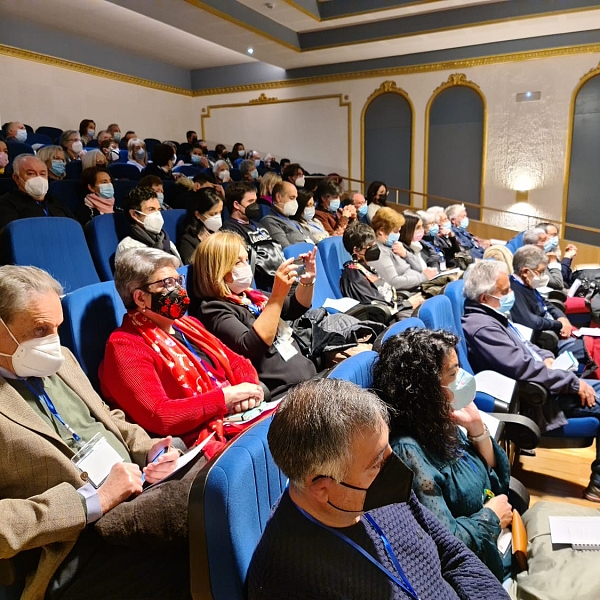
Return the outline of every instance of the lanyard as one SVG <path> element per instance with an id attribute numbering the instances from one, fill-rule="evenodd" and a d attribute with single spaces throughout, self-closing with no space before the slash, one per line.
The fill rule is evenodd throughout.
<path id="1" fill-rule="evenodd" d="M 211 371 L 206 363 L 198 353 L 180 329 L 173 327 L 173 329 L 179 333 L 189 351 L 193 353 L 199 361 L 214 385 L 220 387 L 219 382 Z"/>
<path id="2" fill-rule="evenodd" d="M 539 292 L 535 289 L 532 289 L 535 295 L 539 304 L 543 308 L 545 316 L 551 320 L 554 320 L 554 317 L 550 314 L 547 306 L 543 298 Z M 517 278 L 512 277 L 512 280 L 521 286 L 527 289 L 525 285 L 516 279 Z"/>
<path id="3" fill-rule="evenodd" d="M 46 199 L 41 202 L 41 206 L 45 214 L 45 216 L 49 216 L 49 212 Z"/>
<path id="4" fill-rule="evenodd" d="M 510 329 L 514 332 L 523 343 L 530 354 L 536 361 L 544 362 L 541 356 L 531 348 L 528 341 L 524 339 L 519 330 L 508 320 L 508 325 Z"/>
<path id="5" fill-rule="evenodd" d="M 48 409 L 53 417 L 66 428 L 76 442 L 80 442 L 81 438 L 63 419 L 57 410 L 49 396 L 43 387 L 38 388 L 38 385 L 31 382 L 24 378 L 20 378 L 28 388 Z"/>
<path id="6" fill-rule="evenodd" d="M 297 230 L 301 233 L 301 228 L 299 223 L 293 221 L 286 216 L 279 212 L 273 209 L 271 209 L 272 213 L 277 217 L 287 222 Z"/>
<path id="7" fill-rule="evenodd" d="M 384 545 L 384 547 L 400 578 L 392 573 L 362 547 L 336 529 L 327 526 L 317 520 L 297 505 L 295 505 L 302 515 L 312 522 L 335 535 L 358 551 L 389 578 L 391 581 L 402 589 L 415 600 L 419 600 L 418 596 L 405 574 L 388 539 L 372 516 L 367 513 L 363 516 L 380 537 Z"/>

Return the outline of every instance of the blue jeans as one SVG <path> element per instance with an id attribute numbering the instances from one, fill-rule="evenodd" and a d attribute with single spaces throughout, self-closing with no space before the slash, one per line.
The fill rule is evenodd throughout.
<path id="1" fill-rule="evenodd" d="M 558 403 L 567 418 L 594 417 L 600 422 L 600 380 L 589 380 L 585 379 L 586 383 L 593 387 L 596 393 L 597 401 L 593 407 L 582 406 L 580 397 L 576 394 L 566 394 L 556 397 Z M 600 430 L 596 437 L 596 457 L 591 466 L 591 476 L 590 483 L 600 487 Z"/>

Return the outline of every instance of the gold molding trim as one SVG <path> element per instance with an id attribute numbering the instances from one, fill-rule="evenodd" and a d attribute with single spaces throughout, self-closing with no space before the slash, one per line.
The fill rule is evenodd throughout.
<path id="1" fill-rule="evenodd" d="M 565 155 L 565 163 L 563 189 L 562 212 L 562 223 L 567 223 L 568 196 L 570 184 L 570 177 L 573 137 L 574 128 L 575 108 L 578 94 L 582 88 L 587 82 L 600 74 L 600 63 L 590 70 L 580 78 L 572 93 L 569 112 L 569 118 L 567 136 L 567 145 Z M 566 235 L 564 230 L 559 234 L 563 237 Z"/>
<path id="2" fill-rule="evenodd" d="M 387 93 L 394 93 L 399 95 L 405 99 L 409 106 L 411 114 L 410 158 L 410 176 L 409 189 L 413 190 L 414 176 L 414 160 L 416 119 L 416 115 L 413 103 L 408 93 L 404 89 L 397 87 L 396 81 L 387 80 L 382 82 L 380 86 L 370 94 L 365 103 L 361 112 L 361 139 L 360 153 L 361 161 L 361 180 L 366 182 L 365 171 L 365 119 L 367 111 L 371 103 L 378 97 Z M 411 193 L 409 202 L 411 207 L 415 204 Z"/>
<path id="3" fill-rule="evenodd" d="M 479 220 L 483 222 L 484 208 L 484 196 L 487 167 L 487 142 L 488 118 L 487 101 L 480 87 L 472 81 L 468 80 L 464 73 L 454 73 L 449 75 L 448 79 L 437 87 L 433 92 L 427 103 L 425 113 L 424 153 L 423 174 L 423 192 L 425 195 L 425 210 L 427 206 L 428 178 L 429 165 L 428 163 L 429 157 L 430 112 L 434 101 L 441 93 L 453 87 L 459 86 L 471 88 L 478 94 L 482 102 L 483 112 L 482 139 L 482 160 L 479 203 L 481 208 L 480 211 Z"/>
<path id="4" fill-rule="evenodd" d="M 27 60 L 65 69 L 135 85 L 171 93 L 192 97 L 194 92 L 187 89 L 160 83 L 145 79 L 115 72 L 101 68 L 95 67 L 72 61 L 34 52 L 0 44 L 0 55 Z"/>
<path id="5" fill-rule="evenodd" d="M 284 41 L 240 20 L 233 17 L 228 14 L 213 7 L 200 0 L 184 0 L 189 4 L 210 14 L 226 21 L 234 25 L 291 50 L 297 53 L 302 52 L 299 47 Z"/>
<path id="6" fill-rule="evenodd" d="M 338 100 L 339 108 L 346 108 L 347 112 L 348 162 L 348 177 L 352 179 L 352 104 L 347 95 L 341 94 L 333 94 L 286 99 L 268 98 L 263 94 L 258 98 L 247 102 L 213 105 L 209 105 L 201 109 L 201 129 L 202 139 L 206 139 L 205 124 L 205 120 L 211 117 L 212 111 L 225 108 L 239 108 L 251 106 L 261 106 L 267 104 L 282 104 L 311 101 L 328 100 Z"/>
<path id="7" fill-rule="evenodd" d="M 427 73 L 446 70 L 465 69 L 489 65 L 575 55 L 591 53 L 600 53 L 600 43 L 591 44 L 505 54 L 435 63 L 366 71 L 360 71 L 349 73 L 302 78 L 294 80 L 283 80 L 263 83 L 249 84 L 227 87 L 209 88 L 191 92 L 194 97 L 253 91 L 257 91 L 295 87 L 314 84 L 339 82 L 359 79 L 393 77 L 405 75 Z"/>

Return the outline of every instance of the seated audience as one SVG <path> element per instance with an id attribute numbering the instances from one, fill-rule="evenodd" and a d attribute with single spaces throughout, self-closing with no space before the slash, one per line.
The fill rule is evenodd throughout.
<path id="1" fill-rule="evenodd" d="M 190 164 L 199 168 L 209 168 L 210 164 L 208 160 L 204 155 L 204 151 L 202 147 L 197 143 L 195 143 L 186 155 L 186 162 Z"/>
<path id="2" fill-rule="evenodd" d="M 153 175 L 147 175 L 149 176 L 142 177 L 138 183 L 138 187 L 144 187 L 151 188 L 155 192 L 161 208 L 161 210 L 167 210 L 172 208 L 164 202 L 164 189 L 163 182 L 161 178 Z"/>
<path id="3" fill-rule="evenodd" d="M 102 214 L 113 214 L 115 201 L 114 194 L 114 189 L 112 179 L 105 167 L 91 167 L 83 170 L 81 181 L 84 194 L 83 204 L 76 209 L 75 216 L 84 227 L 92 218 Z"/>
<path id="4" fill-rule="evenodd" d="M 103 142 L 109 140 L 113 139 L 112 138 L 111 134 L 109 133 L 105 130 L 101 130 L 98 134 L 96 139 L 97 139 L 99 145 Z"/>
<path id="5" fill-rule="evenodd" d="M 386 405 L 376 395 L 349 382 L 333 379 L 322 379 L 301 384 L 288 394 L 275 414 L 268 433 L 268 442 L 274 461 L 290 481 L 268 522 L 250 563 L 247 579 L 249 600 L 271 600 L 308 598 L 403 599 L 407 598 L 479 600 L 482 596 L 495 600 L 508 600 L 508 594 L 481 561 L 426 508 L 422 506 L 411 491 L 412 473 L 392 451 L 389 444 L 389 413 Z"/>
<path id="6" fill-rule="evenodd" d="M 190 264 L 194 252 L 200 243 L 213 233 L 219 230 L 222 225 L 223 198 L 213 189 L 205 188 L 187 194 L 187 212 L 184 224 L 184 230 L 178 245 L 179 250 L 183 264 Z"/>
<path id="7" fill-rule="evenodd" d="M 312 192 L 305 189 L 298 190 L 298 209 L 295 215 L 289 217 L 299 223 L 305 236 L 307 235 L 316 245 L 323 239 L 329 236 L 322 223 L 315 219 L 316 210 Z"/>
<path id="8" fill-rule="evenodd" d="M 284 171 L 286 167 L 288 167 L 291 163 L 290 159 L 286 158 L 282 158 L 279 163 L 280 171 L 281 172 L 283 172 Z"/>
<path id="9" fill-rule="evenodd" d="M 184 489 L 181 500 L 174 493 L 183 482 L 164 482 L 161 495 L 146 494 L 143 502 L 129 499 L 142 493 L 142 471 L 147 483 L 156 483 L 173 472 L 179 452 L 169 448 L 172 438 L 152 439 L 139 427 L 127 421 L 120 410 L 109 411 L 69 350 L 60 346 L 58 329 L 63 319 L 60 298 L 63 292 L 61 285 L 45 272 L 35 267 L 3 266 L 0 270 L 0 351 L 2 410 L 0 433 L 4 454 L 0 492 L 2 511 L 2 558 L 18 557 L 26 571 L 23 598 L 189 598 L 189 542 L 187 538 L 187 498 Z M 118 458 L 104 481 L 93 482 L 71 460 L 79 448 L 91 441 L 95 435 L 100 435 Z M 157 533 L 151 536 L 151 530 L 173 533 L 169 540 Z M 192 475 L 206 462 L 202 457 L 193 468 Z M 110 535 L 111 524 L 124 534 Z M 166 453 L 155 462 L 154 458 L 165 449 Z M 172 500 L 164 505 L 164 493 Z M 132 577 L 132 573 L 143 573 L 143 577 Z"/>
<path id="10" fill-rule="evenodd" d="M 200 244 L 194 255 L 193 266 L 193 284 L 195 294 L 200 301 L 198 317 L 208 330 L 234 351 L 249 359 L 257 370 L 259 378 L 273 394 L 279 393 L 293 385 L 311 378 L 316 372 L 313 363 L 303 356 L 297 343 L 294 339 L 292 328 L 284 321 L 292 321 L 304 315 L 311 307 L 316 272 L 315 263 L 316 249 L 304 256 L 304 268 L 300 276 L 293 257 L 284 261 L 276 271 L 274 284 L 270 296 L 251 287 L 253 277 L 244 241 L 238 234 L 231 232 L 219 232 L 210 236 Z M 292 285 L 299 282 L 294 295 L 289 295 Z"/>
<path id="11" fill-rule="evenodd" d="M 119 125 L 115 123 L 108 125 L 106 132 L 107 131 L 110 135 L 112 139 L 114 139 L 115 142 L 119 143 L 121 139 L 121 131 Z"/>
<path id="12" fill-rule="evenodd" d="M 228 185 L 225 194 L 225 205 L 230 215 L 229 219 L 224 222 L 222 229 L 236 232 L 246 241 L 250 255 L 251 263 L 254 263 L 254 275 L 257 287 L 267 291 L 271 290 L 277 269 L 285 259 L 281 246 L 274 241 L 268 231 L 257 222 L 260 217 L 260 210 L 257 200 L 256 187 L 252 184 L 245 182 L 238 182 Z"/>
<path id="13" fill-rule="evenodd" d="M 352 260 L 345 263 L 340 280 L 340 290 L 343 296 L 358 300 L 362 305 L 377 304 L 387 306 L 390 310 L 391 316 L 398 320 L 407 317 L 423 302 L 423 298 L 418 293 L 403 302 L 398 300 L 395 288 L 379 275 L 369 263 L 378 262 L 380 251 L 373 229 L 368 225 L 361 223 L 354 223 L 345 230 L 343 237 L 344 248 L 352 255 Z"/>
<path id="14" fill-rule="evenodd" d="M 567 244 L 564 254 L 561 261 L 561 251 L 559 245 L 559 232 L 557 226 L 552 223 L 541 223 L 536 226 L 542 229 L 548 234 L 549 238 L 547 245 L 546 253 L 549 258 L 549 267 L 553 262 L 553 257 L 560 261 L 563 280 L 565 287 L 570 287 L 574 281 L 572 269 L 572 260 L 576 257 L 578 250 L 576 245 L 572 244 Z"/>
<path id="15" fill-rule="evenodd" d="M 284 248 L 297 243 L 307 242 L 312 242 L 312 240 L 307 234 L 298 221 L 294 218 L 298 211 L 298 191 L 296 187 L 289 182 L 280 182 L 275 185 L 273 189 L 273 204 L 269 213 L 262 218 L 260 222 L 263 227 L 269 232 L 273 240 L 278 243 Z"/>
<path id="16" fill-rule="evenodd" d="M 361 222 L 366 223 L 370 222 L 367 219 L 368 206 L 365 198 L 361 193 L 356 192 L 351 195 L 351 199 L 352 203 L 356 210 L 357 214 L 357 219 Z"/>
<path id="17" fill-rule="evenodd" d="M 238 167 L 242 176 L 242 181 L 253 182 L 261 180 L 259 176 L 258 170 L 253 160 L 242 160 Z"/>
<path id="18" fill-rule="evenodd" d="M 315 218 L 321 222 L 329 236 L 342 235 L 350 223 L 355 221 L 356 213 L 353 206 L 346 206 L 340 211 L 340 196 L 342 193 L 342 188 L 331 180 L 324 179 L 317 187 L 314 193 L 314 198 L 316 206 Z"/>
<path id="19" fill-rule="evenodd" d="M 405 222 L 404 216 L 393 209 L 388 207 L 381 207 L 373 217 L 371 225 L 375 233 L 376 244 L 379 251 L 377 258 L 369 260 L 369 267 L 376 270 L 377 274 L 386 282 L 398 291 L 404 291 L 412 293 L 417 292 L 422 284 L 432 278 L 437 272 L 430 268 L 422 269 L 415 259 L 414 255 L 407 250 L 400 240 L 400 230 Z"/>
<path id="20" fill-rule="evenodd" d="M 228 155 L 231 165 L 235 165 L 235 161 L 239 159 L 243 159 L 245 156 L 245 149 L 243 143 L 239 142 L 236 142 L 233 147 L 231 153 Z"/>
<path id="21" fill-rule="evenodd" d="M 483 258 L 484 259 L 496 260 L 504 263 L 507 267 L 509 275 L 512 275 L 513 271 L 513 256 L 511 252 L 506 245 L 498 244 L 497 245 L 493 245 L 486 249 L 484 253 Z"/>
<path id="22" fill-rule="evenodd" d="M 575 373 L 551 368 L 554 361 L 553 354 L 524 339 L 505 316 L 515 303 L 515 295 L 511 288 L 508 272 L 505 264 L 495 261 L 481 261 L 470 266 L 464 277 L 465 310 L 462 320 L 464 337 L 467 344 L 469 362 L 475 373 L 485 370 L 492 370 L 521 382 L 535 382 L 547 390 L 550 398 L 540 407 L 534 407 L 525 402 L 521 402 L 521 413 L 536 420 L 542 431 L 549 431 L 567 424 L 565 417 L 594 417 L 600 420 L 600 405 L 595 401 L 600 390 L 600 381 L 579 379 Z M 586 499 L 600 503 L 600 440 L 596 440 L 597 457 L 592 466 L 591 482 L 583 493 Z"/>
<path id="23" fill-rule="evenodd" d="M 66 163 L 64 149 L 60 146 L 50 145 L 40 148 L 37 152 L 37 157 L 45 163 L 48 171 L 48 177 L 49 181 L 60 180 L 64 179 L 66 175 Z"/>
<path id="24" fill-rule="evenodd" d="M 548 279 L 547 286 L 557 290 L 564 290 L 564 285 L 561 268 L 556 253 L 552 251 L 555 249 L 554 244 L 550 237 L 543 228 L 538 227 L 525 231 L 522 240 L 524 246 L 535 246 L 541 249 L 547 256 L 547 270 Z"/>
<path id="25" fill-rule="evenodd" d="M 81 140 L 79 132 L 75 130 L 66 130 L 61 135 L 59 141 L 59 145 L 64 149 L 66 162 L 81 160 L 80 159 L 83 149 L 83 144 Z"/>
<path id="26" fill-rule="evenodd" d="M 226 164 L 228 168 L 233 168 L 233 164 L 229 158 L 229 154 L 225 145 L 223 144 L 216 144 L 214 152 L 217 160 L 223 160 Z"/>
<path id="27" fill-rule="evenodd" d="M 10 143 L 11 142 L 25 143 L 27 139 L 28 134 L 26 129 L 23 123 L 19 122 L 9 122 L 6 127 L 6 141 Z"/>
<path id="28" fill-rule="evenodd" d="M 185 315 L 189 302 L 183 279 L 175 269 L 181 264 L 177 258 L 156 249 L 145 248 L 126 251 L 116 262 L 115 285 L 127 311 L 121 326 L 112 333 L 108 340 L 104 359 L 98 371 L 103 394 L 109 403 L 120 408 L 132 422 L 155 434 L 179 436 L 189 447 L 211 433 L 210 422 L 231 413 L 242 412 L 260 404 L 264 396 L 256 372 L 249 361 L 236 354 L 203 327 L 197 319 Z"/>
<path id="29" fill-rule="evenodd" d="M 214 176 L 216 182 L 225 183 L 231 181 L 230 170 L 229 166 L 225 160 L 220 159 L 215 162 L 212 168 Z"/>
<path id="30" fill-rule="evenodd" d="M 96 130 L 96 125 L 94 121 L 90 119 L 84 119 L 80 122 L 79 129 L 79 133 L 82 141 L 86 146 L 95 138 Z"/>
<path id="31" fill-rule="evenodd" d="M 13 172 L 12 176 L 17 186 L 17 190 L 8 192 L 0 197 L 0 229 L 4 228 L 7 224 L 15 220 L 33 217 L 65 217 L 74 218 L 72 212 L 66 207 L 61 204 L 58 198 L 48 192 L 48 170 L 45 163 L 35 156 L 27 154 L 16 156 L 12 164 Z"/>
<path id="32" fill-rule="evenodd" d="M 439 233 L 439 225 L 435 222 L 436 215 L 427 211 L 416 211 L 422 223 L 424 233 L 419 243 L 422 248 L 420 254 L 428 267 L 434 268 L 440 271 L 444 271 L 447 267 L 444 252 L 434 243 Z"/>
<path id="33" fill-rule="evenodd" d="M 300 165 L 301 164 L 294 163 L 286 165 L 285 169 L 282 165 L 282 180 L 292 183 L 299 189 L 305 187 L 306 183 L 305 175 L 304 171 Z"/>
<path id="34" fill-rule="evenodd" d="M 142 176 L 153 175 L 160 177 L 163 180 L 175 180 L 172 170 L 177 161 L 176 151 L 171 145 L 164 143 L 156 145 L 152 153 L 152 160 L 142 171 Z"/>
<path id="35" fill-rule="evenodd" d="M 112 164 L 120 161 L 120 155 L 119 151 L 118 142 L 111 138 L 106 140 L 105 140 L 99 144 L 99 148 L 105 156 L 108 164 Z"/>
<path id="36" fill-rule="evenodd" d="M 128 158 L 127 164 L 135 166 L 141 171 L 146 168 L 148 163 L 146 145 L 143 140 L 134 137 L 127 142 Z"/>
<path id="37" fill-rule="evenodd" d="M 273 202 L 272 197 L 272 191 L 274 186 L 282 181 L 281 176 L 276 173 L 272 171 L 268 171 L 263 175 L 261 179 L 260 192 L 260 199 L 265 200 L 271 203 Z"/>
<path id="38" fill-rule="evenodd" d="M 478 556 L 501 581 L 510 575 L 511 552 L 504 558 L 496 546 L 501 530 L 512 523 L 512 510 L 507 498 L 510 476 L 509 462 L 505 453 L 490 435 L 473 400 L 476 391 L 474 378 L 460 368 L 456 351 L 458 338 L 450 332 L 414 328 L 386 340 L 374 369 L 373 387 L 391 408 L 390 444 L 392 449 L 413 472 L 413 489 L 420 502 L 427 508 L 459 539 Z"/>
<path id="39" fill-rule="evenodd" d="M 456 268 L 456 263 L 455 256 L 461 249 L 449 219 L 442 207 L 432 207 L 427 211 L 435 215 L 435 222 L 439 227 L 439 231 L 438 235 L 433 237 L 433 242 L 434 246 L 443 252 L 447 268 Z"/>
<path id="40" fill-rule="evenodd" d="M 186 143 L 180 144 L 180 150 L 182 154 L 190 154 L 192 149 L 198 141 L 197 133 L 192 130 L 186 132 Z"/>
<path id="41" fill-rule="evenodd" d="M 425 232 L 423 225 L 419 215 L 409 210 L 403 211 L 404 223 L 400 230 L 400 241 L 406 251 L 406 261 L 410 264 L 412 269 L 425 273 L 428 279 L 432 276 L 438 273 L 439 260 L 435 266 L 428 264 L 422 254 L 423 247 L 421 243 Z M 425 269 L 430 269 L 426 273 Z"/>
<path id="42" fill-rule="evenodd" d="M 5 141 L 0 140 L 0 177 L 8 176 L 8 165 L 9 161 L 8 154 L 8 147 Z"/>
<path id="43" fill-rule="evenodd" d="M 445 210 L 447 216 L 451 223 L 453 232 L 462 251 L 467 252 L 475 259 L 479 259 L 483 257 L 484 250 L 489 244 L 489 240 L 480 240 L 467 231 L 469 224 L 466 208 L 461 204 L 449 205 Z"/>
<path id="44" fill-rule="evenodd" d="M 131 139 L 138 139 L 138 138 L 137 134 L 133 131 L 129 130 L 125 134 L 120 141 L 119 145 L 121 149 L 128 149 L 128 144 Z"/>
<path id="45" fill-rule="evenodd" d="M 380 207 L 387 207 L 388 190 L 387 186 L 384 182 L 378 181 L 374 181 L 369 186 L 367 190 L 366 200 L 368 206 L 366 218 L 368 223 L 371 223 L 373 217 Z"/>
<path id="46" fill-rule="evenodd" d="M 124 251 L 133 248 L 147 247 L 159 249 L 180 259 L 177 249 L 163 228 L 164 222 L 156 192 L 150 188 L 136 187 L 129 192 L 123 206 L 130 227 L 128 236 L 121 240 L 117 248 L 115 258 L 115 263 Z"/>
<path id="47" fill-rule="evenodd" d="M 81 162 L 82 166 L 82 170 L 99 166 L 107 167 L 107 159 L 104 153 L 99 149 L 93 149 L 86 152 L 82 157 Z"/>

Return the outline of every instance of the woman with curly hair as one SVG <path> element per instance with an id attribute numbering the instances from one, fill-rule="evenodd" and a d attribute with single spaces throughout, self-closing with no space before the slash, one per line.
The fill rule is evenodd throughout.
<path id="1" fill-rule="evenodd" d="M 456 351 L 457 337 L 449 332 L 413 328 L 389 339 L 383 346 L 379 359 L 374 368 L 374 387 L 392 407 L 390 442 L 393 449 L 414 472 L 413 488 L 420 501 L 428 508 L 462 541 L 481 559 L 500 580 L 510 575 L 511 551 L 503 556 L 496 546 L 501 530 L 511 524 L 512 512 L 507 498 L 510 476 L 509 464 L 506 454 L 491 437 L 473 401 L 475 393 L 475 379 L 459 367 Z"/>

